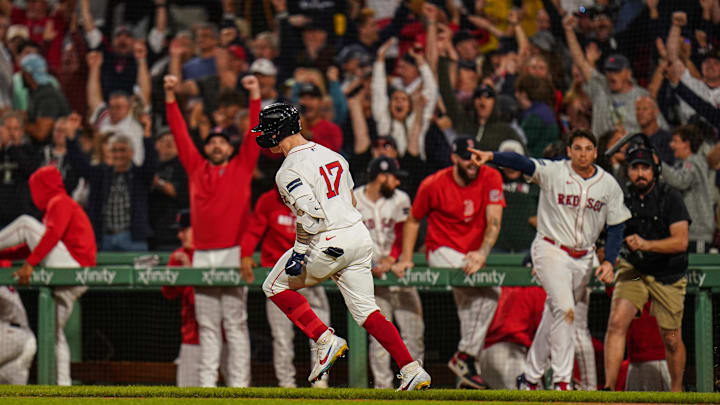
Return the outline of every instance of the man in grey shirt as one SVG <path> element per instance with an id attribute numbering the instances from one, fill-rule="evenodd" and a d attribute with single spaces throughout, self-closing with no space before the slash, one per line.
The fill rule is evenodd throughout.
<path id="1" fill-rule="evenodd" d="M 592 131 L 596 137 L 606 132 L 622 126 L 630 134 L 642 131 L 636 119 L 635 102 L 638 98 L 649 94 L 645 89 L 637 86 L 632 77 L 630 62 L 626 57 L 620 54 L 611 55 L 604 60 L 604 74 L 602 74 L 586 59 L 585 54 L 578 41 L 574 28 L 576 20 L 570 13 L 563 21 L 568 46 L 574 63 L 580 71 L 585 81 L 583 88 L 591 99 L 593 108 L 592 115 Z M 661 128 L 668 127 L 662 116 L 658 115 L 658 123 Z"/>
<path id="2" fill-rule="evenodd" d="M 709 180 L 709 169 L 705 156 L 698 152 L 703 142 L 702 136 L 694 126 L 687 125 L 676 129 L 672 136 L 670 146 L 673 150 L 676 160 L 672 166 L 662 162 L 662 174 L 666 183 L 674 187 L 680 191 L 691 218 L 692 222 L 689 229 L 689 252 L 705 253 L 710 246 L 715 228 L 712 186 Z"/>

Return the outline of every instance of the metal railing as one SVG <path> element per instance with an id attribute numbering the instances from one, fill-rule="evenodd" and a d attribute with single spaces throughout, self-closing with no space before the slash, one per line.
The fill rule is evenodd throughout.
<path id="1" fill-rule="evenodd" d="M 55 359 L 54 355 L 55 331 L 55 308 L 51 287 L 79 285 L 94 287 L 151 288 L 168 285 L 209 286 L 217 287 L 246 285 L 237 270 L 232 268 L 212 268 L 204 269 L 161 266 L 135 269 L 132 264 L 138 253 L 101 253 L 98 257 L 98 265 L 92 268 L 60 269 L 37 267 L 33 273 L 30 288 L 38 288 L 38 384 L 55 384 Z M 387 273 L 385 279 L 375 279 L 375 285 L 418 286 L 428 288 L 446 288 L 450 286 L 478 287 L 493 286 L 528 286 L 539 285 L 531 276 L 529 269 L 521 265 L 522 255 L 491 254 L 483 270 L 470 276 L 465 275 L 461 270 L 429 268 L 423 255 L 415 254 L 416 267 L 406 272 L 404 279 L 398 279 L 391 273 Z M 688 279 L 688 293 L 695 295 L 695 343 L 696 387 L 699 392 L 713 392 L 713 310 L 711 293 L 720 291 L 720 255 L 691 255 Z M 353 349 L 349 355 L 349 386 L 354 387 L 367 387 L 367 338 L 365 330 L 348 315 L 348 342 Z M 0 285 L 17 285 L 12 275 L 14 268 L 0 269 Z M 255 281 L 248 287 L 259 289 L 270 269 L 256 268 Z M 76 331 L 68 333 L 68 329 L 81 328 L 80 322 L 70 321 L 66 329 L 75 360 L 79 357 L 70 336 L 80 334 Z M 334 283 L 328 279 L 323 284 L 333 289 Z M 168 254 L 159 254 L 163 262 L 167 262 Z M 595 287 L 602 288 L 598 283 L 592 282 Z"/>

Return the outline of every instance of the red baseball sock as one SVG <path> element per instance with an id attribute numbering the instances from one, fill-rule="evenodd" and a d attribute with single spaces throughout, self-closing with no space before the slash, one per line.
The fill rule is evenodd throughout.
<path id="1" fill-rule="evenodd" d="M 368 317 L 363 326 L 391 355 L 400 368 L 412 362 L 413 360 L 408 350 L 395 326 L 384 317 L 379 311 L 375 311 Z"/>
<path id="2" fill-rule="evenodd" d="M 320 337 L 328 328 L 317 316 L 313 311 L 305 297 L 293 290 L 285 290 L 271 297 L 270 300 L 287 315 L 290 320 L 297 326 L 310 338 L 317 342 Z"/>

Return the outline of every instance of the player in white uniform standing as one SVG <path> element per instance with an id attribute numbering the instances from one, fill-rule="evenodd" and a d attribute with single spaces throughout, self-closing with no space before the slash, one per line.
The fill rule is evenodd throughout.
<path id="1" fill-rule="evenodd" d="M 18 294 L 14 288 L 0 285 L 0 384 L 25 385 L 28 380 L 29 372 L 36 350 L 36 339 L 28 324 L 27 314 Z"/>
<path id="2" fill-rule="evenodd" d="M 375 277 L 383 278 L 397 260 L 402 248 L 402 229 L 411 207 L 410 197 L 406 192 L 397 189 L 400 183 L 400 178 L 408 174 L 400 170 L 397 160 L 385 157 L 380 157 L 370 162 L 368 168 L 370 182 L 356 189 L 354 194 L 357 200 L 357 209 L 362 214 L 363 222 L 370 232 L 374 244 L 372 263 L 372 272 Z M 422 361 L 424 356 L 424 327 L 422 305 L 416 287 L 384 286 L 374 286 L 375 297 L 382 314 L 391 321 L 395 321 L 413 358 Z M 394 375 L 390 367 L 390 357 L 388 352 L 383 349 L 377 340 L 370 337 L 369 357 L 375 388 L 392 388 Z"/>
<path id="3" fill-rule="evenodd" d="M 623 193 L 615 178 L 593 163 L 597 156 L 596 141 L 591 132 L 575 131 L 569 137 L 567 151 L 570 160 L 552 161 L 541 159 L 529 159 L 512 152 L 495 152 L 472 150 L 474 163 L 479 166 L 491 161 L 496 164 L 518 170 L 531 177 L 541 188 L 539 200 L 537 234 L 531 248 L 533 263 L 539 279 L 546 292 L 550 312 L 543 315 L 552 315 L 551 321 L 543 318 L 537 334 L 550 336 L 550 352 L 554 389 L 567 390 L 571 381 L 575 346 L 572 341 L 575 324 L 575 303 L 582 297 L 593 273 L 594 245 L 601 231 L 607 226 L 606 257 L 594 273 L 601 281 L 609 283 L 613 281 L 613 269 L 622 241 L 624 222 L 632 216 L 625 206 Z M 517 380 L 520 389 L 536 389 L 542 375 L 526 364 L 525 372 Z M 547 340 L 534 339 L 533 344 L 547 344 Z M 541 330 L 550 328 L 550 333 Z M 533 362 L 529 357 L 528 364 Z"/>
<path id="4" fill-rule="evenodd" d="M 354 320 L 379 341 L 399 365 L 401 382 L 399 390 L 415 390 L 429 388 L 431 378 L 417 361 L 413 360 L 394 325 L 381 314 L 374 297 L 371 264 L 373 245 L 369 232 L 363 224 L 361 215 L 355 208 L 354 185 L 347 162 L 342 156 L 322 146 L 304 139 L 300 133 L 299 113 L 295 107 L 284 103 L 275 103 L 264 108 L 260 114 L 260 123 L 252 132 L 263 132 L 255 139 L 260 146 L 285 155 L 285 159 L 275 178 L 278 189 L 284 201 L 297 216 L 295 245 L 279 259 L 263 284 L 264 292 L 304 333 L 318 344 L 317 359 L 308 379 L 312 383 L 328 371 L 337 359 L 347 351 L 347 342 L 324 324 L 311 309 L 306 299 L 295 290 L 314 285 L 331 277 L 338 287 Z"/>

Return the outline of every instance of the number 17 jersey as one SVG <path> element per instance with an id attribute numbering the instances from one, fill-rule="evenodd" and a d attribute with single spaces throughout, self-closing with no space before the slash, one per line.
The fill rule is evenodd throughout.
<path id="1" fill-rule="evenodd" d="M 352 203 L 352 192 L 354 185 L 347 161 L 339 154 L 323 146 L 312 142 L 291 149 L 282 164 L 275 177 L 277 187 L 283 200 L 293 211 L 297 216 L 297 208 L 289 203 L 305 196 L 308 192 L 312 192 L 314 198 L 324 211 L 325 219 L 325 232 L 349 227 L 362 220 L 362 216 Z"/>

